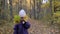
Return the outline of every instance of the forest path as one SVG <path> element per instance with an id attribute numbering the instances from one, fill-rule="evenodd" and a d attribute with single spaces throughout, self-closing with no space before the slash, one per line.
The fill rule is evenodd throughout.
<path id="1" fill-rule="evenodd" d="M 30 21 L 31 26 L 28 30 L 29 34 L 60 34 L 60 31 L 56 25 L 50 26 L 46 24 L 45 24 L 42 22 L 37 20 L 29 19 L 29 23 Z M 6 22 L 6 25 L 4 22 L 2 27 L 0 24 L 0 34 L 13 34 L 13 29 L 14 25 L 15 24 L 11 23 Z M 1 21 L 0 20 L 0 22 L 1 22 Z M 2 22 L 3 22 L 3 21 L 2 20 Z"/>

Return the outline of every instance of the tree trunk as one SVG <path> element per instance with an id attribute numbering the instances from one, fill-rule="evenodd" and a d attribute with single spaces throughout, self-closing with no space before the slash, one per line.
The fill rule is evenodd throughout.
<path id="1" fill-rule="evenodd" d="M 10 8 L 10 13 L 11 19 L 9 20 L 12 20 L 13 16 L 12 12 L 13 14 L 12 7 L 12 0 L 9 0 Z"/>
<path id="2" fill-rule="evenodd" d="M 33 0 L 34 4 L 33 11 L 34 9 L 34 19 L 36 19 L 36 15 L 35 6 L 35 0 Z"/>

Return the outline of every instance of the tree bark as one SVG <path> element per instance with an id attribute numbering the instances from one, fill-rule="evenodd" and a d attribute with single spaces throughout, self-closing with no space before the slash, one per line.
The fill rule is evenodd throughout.
<path id="1" fill-rule="evenodd" d="M 12 5 L 12 0 L 9 0 L 10 8 L 10 13 L 11 19 L 9 20 L 12 20 L 13 16 Z"/>

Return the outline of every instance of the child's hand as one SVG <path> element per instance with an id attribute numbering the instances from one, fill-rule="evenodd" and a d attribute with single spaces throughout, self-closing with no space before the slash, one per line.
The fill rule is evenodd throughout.
<path id="1" fill-rule="evenodd" d="M 24 25 L 25 21 L 25 20 L 23 20 L 22 22 Z"/>
<path id="2" fill-rule="evenodd" d="M 25 23 L 23 20 L 23 25 Z"/>

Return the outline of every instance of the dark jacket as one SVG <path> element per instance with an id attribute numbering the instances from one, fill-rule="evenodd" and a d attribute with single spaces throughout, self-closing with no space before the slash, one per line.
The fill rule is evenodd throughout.
<path id="1" fill-rule="evenodd" d="M 28 34 L 28 29 L 30 26 L 31 25 L 27 22 L 26 21 L 23 25 L 22 21 L 21 23 L 15 25 L 14 28 L 14 34 Z"/>

